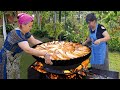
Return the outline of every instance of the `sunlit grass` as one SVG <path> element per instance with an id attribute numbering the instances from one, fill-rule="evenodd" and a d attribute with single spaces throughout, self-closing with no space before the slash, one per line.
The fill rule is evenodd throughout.
<path id="1" fill-rule="evenodd" d="M 109 52 L 109 57 L 110 69 L 111 70 L 120 72 L 120 53 L 118 52 Z"/>

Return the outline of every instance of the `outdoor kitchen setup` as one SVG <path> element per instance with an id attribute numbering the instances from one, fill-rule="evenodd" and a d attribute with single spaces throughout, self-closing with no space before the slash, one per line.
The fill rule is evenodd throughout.
<path id="1" fill-rule="evenodd" d="M 76 43 L 64 41 L 54 41 L 52 42 L 44 43 L 33 46 L 33 48 L 40 50 L 47 50 L 47 52 L 52 54 L 52 59 L 53 65 L 49 65 L 45 63 L 44 57 L 40 56 L 40 57 L 33 56 L 36 60 L 33 64 L 29 66 L 28 71 L 28 79 L 119 79 L 119 73 L 114 71 L 101 70 L 92 68 L 88 68 L 88 66 L 90 62 L 91 49 L 89 47 L 81 45 L 80 43 Z"/>

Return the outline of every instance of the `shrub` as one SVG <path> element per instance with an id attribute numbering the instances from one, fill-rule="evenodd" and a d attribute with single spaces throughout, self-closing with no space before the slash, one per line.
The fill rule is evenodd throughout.
<path id="1" fill-rule="evenodd" d="M 7 24 L 6 27 L 6 31 L 7 35 L 12 29 L 13 31 L 14 27 L 12 24 Z M 1 26 L 0 29 L 0 33 L 2 36 L 3 32 L 3 26 Z"/>
<path id="2" fill-rule="evenodd" d="M 54 23 L 52 22 L 45 24 L 45 30 L 47 33 L 50 39 L 51 38 L 55 40 L 58 40 L 60 34 L 64 31 L 63 27 L 63 23 L 56 22 L 56 30 L 54 30 Z"/>

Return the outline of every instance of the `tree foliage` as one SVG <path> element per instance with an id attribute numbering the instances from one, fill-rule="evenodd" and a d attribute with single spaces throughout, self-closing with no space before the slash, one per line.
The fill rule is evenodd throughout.
<path id="1" fill-rule="evenodd" d="M 57 19 L 56 23 L 54 23 L 54 15 L 55 15 L 54 11 L 23 11 L 32 15 L 33 13 L 35 16 L 34 24 L 32 29 L 31 32 L 35 35 L 41 38 L 44 37 L 53 38 L 51 39 L 58 40 L 66 40 L 76 42 L 84 42 L 89 35 L 89 32 L 87 24 L 85 20 L 86 15 L 89 13 L 94 12 L 97 18 L 98 22 L 99 23 L 103 25 L 104 25 L 111 37 L 111 39 L 108 43 L 110 51 L 111 50 L 120 51 L 120 47 L 119 49 L 120 43 L 120 11 L 56 11 L 56 15 Z M 40 19 L 39 17 L 42 17 L 41 24 L 40 22 L 41 28 L 38 24 L 38 19 Z M 39 12 L 40 14 L 40 15 L 38 18 L 36 12 Z M 2 11 L 0 11 L 0 18 L 2 15 Z M 54 28 L 56 25 L 56 30 L 54 30 Z"/>

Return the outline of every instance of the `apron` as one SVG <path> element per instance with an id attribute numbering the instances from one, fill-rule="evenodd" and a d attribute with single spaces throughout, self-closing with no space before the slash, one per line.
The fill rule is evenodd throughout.
<path id="1" fill-rule="evenodd" d="M 5 51 L 3 48 L 0 50 L 0 79 L 7 79 L 6 68 L 6 58 L 5 54 L 2 54 L 6 52 Z"/>
<path id="2" fill-rule="evenodd" d="M 21 53 L 19 53 L 13 56 L 13 52 L 9 51 L 4 48 L 3 47 L 0 51 L 0 79 L 20 79 L 20 63 Z"/>
<path id="3" fill-rule="evenodd" d="M 14 53 L 10 51 L 6 51 L 8 52 L 5 54 L 7 54 L 7 58 L 6 69 L 7 75 L 7 79 L 20 79 L 20 64 L 21 54 L 23 53 L 18 53 L 13 56 L 12 54 Z"/>
<path id="4" fill-rule="evenodd" d="M 90 33 L 90 37 L 92 41 L 91 51 L 92 49 L 90 63 L 93 64 L 104 64 L 106 55 L 106 42 L 101 42 L 100 44 L 96 45 L 95 46 L 94 41 L 98 40 L 97 39 L 96 35 L 97 31 L 98 23 L 96 27 L 95 33 Z"/>

